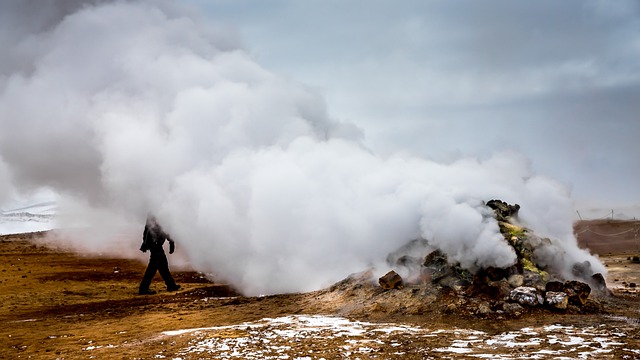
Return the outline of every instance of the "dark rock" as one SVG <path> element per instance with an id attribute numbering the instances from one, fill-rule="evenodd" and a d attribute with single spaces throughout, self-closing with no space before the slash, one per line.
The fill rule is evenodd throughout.
<path id="1" fill-rule="evenodd" d="M 629 283 L 629 287 L 631 288 L 635 288 L 637 285 L 636 283 L 632 282 L 633 283 Z"/>
<path id="2" fill-rule="evenodd" d="M 606 292 L 607 288 L 606 281 L 604 277 L 601 273 L 597 273 L 591 276 L 591 283 L 594 287 L 596 291 L 602 292 Z"/>
<path id="3" fill-rule="evenodd" d="M 515 275 L 517 274 L 522 275 L 523 271 L 523 268 L 521 262 L 519 262 L 514 265 L 507 268 L 506 271 L 507 269 L 508 276 Z"/>
<path id="4" fill-rule="evenodd" d="M 425 257 L 424 266 L 425 267 L 424 272 L 430 277 L 432 282 L 437 283 L 442 279 L 447 277 L 456 275 L 453 267 L 448 264 L 448 260 L 446 255 L 439 250 L 435 250 L 429 254 Z"/>
<path id="5" fill-rule="evenodd" d="M 564 292 L 564 283 L 557 281 L 549 281 L 545 286 L 545 291 L 550 292 L 548 291 L 555 292 Z"/>
<path id="6" fill-rule="evenodd" d="M 511 205 L 503 201 L 494 199 L 487 202 L 485 205 L 494 210 L 495 217 L 499 221 L 505 221 L 511 217 L 517 216 L 520 206 L 517 204 Z"/>
<path id="7" fill-rule="evenodd" d="M 588 284 L 578 281 L 567 281 L 564 285 L 564 292 L 568 295 L 569 299 L 569 303 L 575 305 L 579 306 L 583 306 L 586 302 L 591 290 L 590 286 Z"/>
<path id="8" fill-rule="evenodd" d="M 394 271 L 390 271 L 379 279 L 379 283 L 382 288 L 387 290 L 390 289 L 400 289 L 404 288 L 402 279 L 399 274 Z"/>
<path id="9" fill-rule="evenodd" d="M 448 265 L 448 260 L 446 255 L 439 250 L 435 250 L 430 253 L 425 257 L 424 266 L 429 267 L 440 267 Z"/>
<path id="10" fill-rule="evenodd" d="M 634 263 L 640 263 L 640 257 L 636 256 L 633 256 L 632 260 L 630 260 Z"/>
<path id="11" fill-rule="evenodd" d="M 486 291 L 487 295 L 494 299 L 500 299 L 498 300 L 508 299 L 512 289 L 507 280 L 503 279 L 498 281 L 490 282 L 486 285 L 488 285 L 485 291 Z"/>
<path id="12" fill-rule="evenodd" d="M 491 281 L 497 281 L 505 278 L 509 275 L 507 269 L 492 267 L 488 267 L 482 270 L 482 274 L 486 275 Z"/>

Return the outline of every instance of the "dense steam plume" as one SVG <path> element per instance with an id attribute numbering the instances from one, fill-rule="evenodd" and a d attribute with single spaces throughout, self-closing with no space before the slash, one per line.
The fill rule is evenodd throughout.
<path id="1" fill-rule="evenodd" d="M 151 210 L 178 242 L 179 249 L 192 266 L 253 294 L 316 289 L 365 268 L 384 263 L 385 256 L 409 240 L 422 237 L 466 268 L 512 265 L 517 260 L 482 201 L 497 198 L 522 205 L 521 220 L 542 235 L 552 237 L 554 250 L 546 252 L 561 271 L 576 261 L 591 260 L 597 272 L 605 269 L 585 251 L 578 249 L 571 225 L 571 204 L 566 190 L 553 180 L 533 174 L 526 159 L 516 154 L 500 154 L 484 159 L 462 159 L 447 165 L 407 155 L 380 157 L 361 146 L 362 130 L 331 118 L 321 97 L 313 90 L 264 70 L 240 45 L 231 31 L 211 27 L 172 2 L 144 1 L 85 2 L 71 1 L 20 1 L 0 4 L 0 41 L 5 59 L 0 65 L 0 184 L 5 190 L 0 199 L 14 188 L 20 191 L 46 186 L 61 193 L 60 227 L 84 231 L 69 231 L 60 237 L 80 249 L 96 251 L 138 249 L 139 233 L 123 237 L 121 230 L 142 227 L 147 213 Z"/>

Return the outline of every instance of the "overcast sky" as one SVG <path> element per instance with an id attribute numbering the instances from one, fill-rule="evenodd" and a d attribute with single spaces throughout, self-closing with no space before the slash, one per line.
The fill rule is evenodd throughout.
<path id="1" fill-rule="evenodd" d="M 383 154 L 405 151 L 440 161 L 449 161 L 462 156 L 486 157 L 496 151 L 514 151 L 524 154 L 538 173 L 558 179 L 570 189 L 580 211 L 585 212 L 594 205 L 608 211 L 632 213 L 627 207 L 640 205 L 640 160 L 640 4 L 636 1 L 401 1 L 264 1 L 190 0 L 203 16 L 236 32 L 246 48 L 263 67 L 315 88 L 322 94 L 332 117 L 357 124 L 364 131 L 366 144 L 376 152 Z"/>

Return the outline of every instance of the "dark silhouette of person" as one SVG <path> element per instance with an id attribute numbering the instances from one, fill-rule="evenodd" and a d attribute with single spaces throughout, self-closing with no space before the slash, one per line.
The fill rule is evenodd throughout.
<path id="1" fill-rule="evenodd" d="M 140 248 L 142 252 L 150 251 L 150 259 L 141 283 L 139 287 L 139 295 L 151 295 L 157 293 L 149 287 L 156 272 L 159 272 L 166 285 L 168 291 L 176 291 L 180 289 L 180 285 L 176 284 L 169 270 L 167 258 L 163 248 L 165 241 L 169 241 L 170 247 L 169 253 L 173 254 L 175 247 L 175 243 L 167 233 L 163 231 L 162 227 L 157 223 L 156 218 L 151 214 L 147 218 L 143 234 L 143 242 Z"/>

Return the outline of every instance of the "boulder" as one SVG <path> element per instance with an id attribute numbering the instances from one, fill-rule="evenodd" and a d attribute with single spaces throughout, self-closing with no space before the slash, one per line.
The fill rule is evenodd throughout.
<path id="1" fill-rule="evenodd" d="M 486 288 L 487 294 L 492 298 L 501 300 L 504 299 L 508 299 L 512 290 L 512 288 L 506 279 L 501 279 L 503 280 L 495 281 L 487 283 L 488 287 Z"/>
<path id="2" fill-rule="evenodd" d="M 431 279 L 432 282 L 437 283 L 442 279 L 451 276 L 455 276 L 455 273 L 452 268 L 448 263 L 447 256 L 439 250 L 435 250 L 427 255 L 423 264 L 425 268 L 425 273 L 427 273 Z"/>
<path id="3" fill-rule="evenodd" d="M 541 293 L 537 289 L 533 287 L 528 287 L 523 286 L 515 288 L 511 291 L 509 296 L 510 300 L 514 301 L 522 305 L 529 306 L 533 307 L 544 303 L 544 299 Z"/>
<path id="4" fill-rule="evenodd" d="M 504 221 L 509 218 L 517 215 L 520 208 L 519 204 L 511 205 L 503 201 L 494 199 L 487 202 L 485 205 L 494 210 L 495 216 L 498 221 Z"/>
<path id="5" fill-rule="evenodd" d="M 591 280 L 590 283 L 594 286 L 594 290 L 599 292 L 601 293 L 605 293 L 607 292 L 607 288 L 606 281 L 604 277 L 601 273 L 596 273 L 591 276 Z"/>
<path id="6" fill-rule="evenodd" d="M 448 264 L 448 260 L 446 255 L 439 250 L 435 250 L 425 256 L 424 265 L 426 267 L 440 267 L 447 266 Z"/>
<path id="7" fill-rule="evenodd" d="M 565 292 L 561 292 L 547 291 L 545 295 L 545 305 L 557 309 L 561 309 L 563 310 L 567 308 L 568 304 L 568 296 Z"/>
<path id="8" fill-rule="evenodd" d="M 524 286 L 529 287 L 533 287 L 541 291 L 544 291 L 548 280 L 548 273 L 544 272 L 536 272 L 527 270 L 523 270 L 523 282 Z"/>
<path id="9" fill-rule="evenodd" d="M 579 306 L 583 306 L 586 302 L 591 290 L 590 286 L 588 284 L 578 281 L 567 281 L 564 285 L 564 291 L 568 296 L 569 303 L 575 305 Z"/>
<path id="10" fill-rule="evenodd" d="M 403 281 L 399 274 L 392 270 L 383 276 L 379 278 L 379 283 L 382 288 L 386 290 L 393 289 L 400 289 L 404 288 Z"/>
<path id="11" fill-rule="evenodd" d="M 512 274 L 514 275 L 510 275 L 507 280 L 509 285 L 513 288 L 516 288 L 522 286 L 524 283 L 524 276 L 520 274 Z"/>

